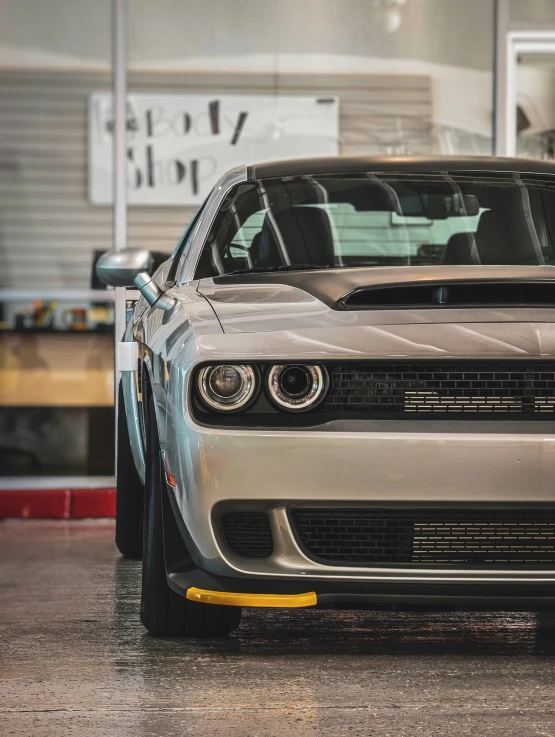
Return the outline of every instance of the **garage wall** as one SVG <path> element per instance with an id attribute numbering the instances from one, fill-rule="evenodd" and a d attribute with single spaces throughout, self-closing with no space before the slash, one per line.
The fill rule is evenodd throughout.
<path id="1" fill-rule="evenodd" d="M 89 287 L 93 252 L 110 248 L 112 240 L 112 213 L 110 208 L 92 207 L 87 200 L 86 103 L 89 92 L 110 89 L 109 75 L 98 72 L 54 72 L 0 70 L 0 98 L 2 102 L 0 121 L 0 287 Z M 390 75 L 228 74 L 227 73 L 129 73 L 129 92 L 243 94 L 318 94 L 337 95 L 340 99 L 340 153 L 346 155 L 388 153 L 427 153 L 431 144 L 431 79 L 426 76 Z M 129 207 L 129 246 L 171 252 L 193 212 L 192 208 Z"/>

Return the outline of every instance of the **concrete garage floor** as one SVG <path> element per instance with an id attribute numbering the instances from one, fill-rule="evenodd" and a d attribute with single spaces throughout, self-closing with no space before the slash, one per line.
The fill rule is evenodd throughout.
<path id="1" fill-rule="evenodd" d="M 301 610 L 290 612 L 247 611 L 240 629 L 227 641 L 156 640 L 146 635 L 138 621 L 140 564 L 119 559 L 113 544 L 112 522 L 69 522 L 8 521 L 0 524 L 0 734 L 61 737 L 209 735 L 213 737 L 315 735 L 426 735 L 495 735 L 527 737 L 555 735 L 555 647 L 533 614 L 435 614 L 344 612 Z"/>

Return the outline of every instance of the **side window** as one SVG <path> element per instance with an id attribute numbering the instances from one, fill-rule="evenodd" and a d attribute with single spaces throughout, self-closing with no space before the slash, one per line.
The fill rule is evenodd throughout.
<path id="1" fill-rule="evenodd" d="M 175 249 L 173 254 L 171 267 L 168 273 L 165 286 L 169 287 L 174 285 L 178 266 L 185 250 L 188 245 L 189 239 L 196 225 L 205 206 L 207 200 L 205 200 L 192 219 L 187 227 Z"/>

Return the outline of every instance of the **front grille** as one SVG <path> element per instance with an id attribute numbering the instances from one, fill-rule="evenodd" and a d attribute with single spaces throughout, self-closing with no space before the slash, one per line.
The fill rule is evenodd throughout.
<path id="1" fill-rule="evenodd" d="M 504 566 L 543 566 L 555 563 L 555 509 L 498 509 L 470 510 L 434 509 L 411 510 L 369 509 L 297 509 L 291 511 L 292 522 L 298 538 L 308 555 L 316 559 L 344 565 L 362 563 L 374 566 L 401 565 L 481 567 Z"/>
<path id="2" fill-rule="evenodd" d="M 263 512 L 247 511 L 239 511 L 237 512 L 230 512 L 223 515 L 221 521 L 222 530 L 227 544 L 232 551 L 241 556 L 262 558 L 270 556 L 273 551 L 273 540 L 267 515 Z"/>
<path id="3" fill-rule="evenodd" d="M 398 414 L 407 415 L 473 415 L 480 414 L 503 415 L 513 414 L 520 417 L 549 418 L 555 412 L 555 364 L 547 362 L 460 362 L 446 361 L 441 363 L 415 362 L 383 363 L 357 363 L 330 365 L 331 388 L 323 407 L 325 411 L 339 413 L 357 413 L 380 416 Z"/>

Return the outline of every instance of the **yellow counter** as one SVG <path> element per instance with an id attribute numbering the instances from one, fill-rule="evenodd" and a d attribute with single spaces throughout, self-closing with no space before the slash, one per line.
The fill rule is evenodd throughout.
<path id="1" fill-rule="evenodd" d="M 40 407 L 108 407 L 113 405 L 114 393 L 114 340 L 112 335 L 70 332 L 64 333 L 50 333 L 0 332 L 0 406 Z"/>

